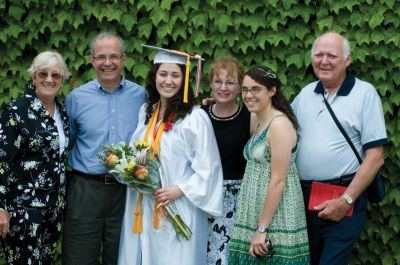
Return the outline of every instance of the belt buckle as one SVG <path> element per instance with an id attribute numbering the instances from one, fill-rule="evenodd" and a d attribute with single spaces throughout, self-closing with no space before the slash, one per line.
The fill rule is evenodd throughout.
<path id="1" fill-rule="evenodd" d="M 115 180 L 113 176 L 109 174 L 105 174 L 104 177 L 104 184 L 109 185 L 113 185 L 115 184 Z"/>

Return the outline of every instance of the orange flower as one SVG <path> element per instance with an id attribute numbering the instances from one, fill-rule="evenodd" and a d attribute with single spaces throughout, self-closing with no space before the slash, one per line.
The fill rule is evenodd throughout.
<path id="1" fill-rule="evenodd" d="M 134 171 L 134 176 L 136 176 L 139 180 L 143 180 L 147 177 L 149 173 L 147 167 L 141 166 L 137 166 L 135 172 Z"/>
<path id="2" fill-rule="evenodd" d="M 115 155 L 115 154 L 111 154 L 106 158 L 106 162 L 107 166 L 112 167 L 114 167 L 117 163 L 119 159 L 118 156 Z"/>

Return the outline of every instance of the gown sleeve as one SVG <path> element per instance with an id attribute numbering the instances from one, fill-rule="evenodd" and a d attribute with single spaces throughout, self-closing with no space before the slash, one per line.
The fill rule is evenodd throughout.
<path id="1" fill-rule="evenodd" d="M 212 125 L 206 113 L 199 108 L 195 108 L 189 116 L 189 122 L 185 129 L 186 149 L 186 156 L 190 159 L 191 175 L 178 184 L 178 186 L 184 194 L 195 206 L 212 215 L 219 216 L 222 214 L 223 186 L 223 175 L 219 152 Z"/>

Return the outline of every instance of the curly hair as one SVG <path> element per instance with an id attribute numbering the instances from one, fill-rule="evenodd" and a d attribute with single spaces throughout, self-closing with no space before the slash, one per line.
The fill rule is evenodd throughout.
<path id="1" fill-rule="evenodd" d="M 168 104 L 165 111 L 164 115 L 162 118 L 163 122 L 167 122 L 167 120 L 171 113 L 175 113 L 176 120 L 183 118 L 189 113 L 190 113 L 195 103 L 193 91 L 189 87 L 188 96 L 188 103 L 183 103 L 183 91 L 184 93 L 183 85 L 185 81 L 185 77 L 184 75 L 186 68 L 184 65 L 178 65 L 182 72 L 183 76 L 181 88 L 175 95 L 168 100 Z M 146 85 L 147 94 L 146 101 L 147 105 L 146 112 L 146 117 L 145 124 L 148 124 L 149 121 L 157 103 L 159 102 L 160 96 L 157 90 L 156 85 L 156 75 L 159 68 L 161 64 L 154 64 L 147 76 Z"/>
<path id="2" fill-rule="evenodd" d="M 288 101 L 283 94 L 281 88 L 281 83 L 276 73 L 269 68 L 265 67 L 256 67 L 244 74 L 260 84 L 265 86 L 269 91 L 275 87 L 276 93 L 271 97 L 272 102 L 272 106 L 282 112 L 286 115 L 293 125 L 295 129 L 298 129 L 298 123 L 294 113 Z"/>

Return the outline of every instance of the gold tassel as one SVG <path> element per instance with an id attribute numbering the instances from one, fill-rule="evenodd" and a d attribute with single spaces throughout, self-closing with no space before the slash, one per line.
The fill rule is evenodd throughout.
<path id="1" fill-rule="evenodd" d="M 184 90 L 184 94 L 183 101 L 184 103 L 188 103 L 188 97 L 189 81 L 190 63 L 190 56 L 188 55 L 186 59 L 186 68 L 185 77 Z"/>
<path id="2" fill-rule="evenodd" d="M 143 231 L 142 220 L 142 214 L 143 216 L 142 208 L 142 204 L 143 194 L 139 192 L 137 204 L 134 213 L 134 220 L 133 229 L 133 233 L 140 233 Z"/>

